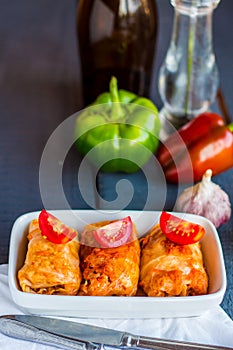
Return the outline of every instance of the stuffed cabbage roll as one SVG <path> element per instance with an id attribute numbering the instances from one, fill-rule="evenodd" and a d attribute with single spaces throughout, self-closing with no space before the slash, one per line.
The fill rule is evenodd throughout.
<path id="1" fill-rule="evenodd" d="M 81 280 L 80 264 L 79 259 L 79 244 L 76 238 L 65 244 L 56 244 L 43 237 L 39 225 L 38 220 L 35 219 L 30 223 L 28 237 L 29 242 L 25 261 L 23 267 L 18 272 L 18 278 L 22 291 L 26 292 L 42 294 L 53 294 L 76 295 L 78 292 Z"/>
<path id="2" fill-rule="evenodd" d="M 137 290 L 139 275 L 140 253 L 140 245 L 137 236 L 136 226 L 132 225 L 132 233 L 133 239 L 128 243 L 119 246 L 108 248 L 99 247 L 94 234 L 96 228 L 106 227 L 114 221 L 106 221 L 92 224 L 86 226 L 81 236 L 81 245 L 80 250 L 81 268 L 83 279 L 80 288 L 79 295 L 106 296 L 132 296 L 136 294 Z M 106 238 L 108 234 L 105 233 Z"/>
<path id="3" fill-rule="evenodd" d="M 156 296 L 160 297 L 169 296 L 175 296 L 202 295 L 207 293 L 208 285 L 208 277 L 205 269 L 203 265 L 203 258 L 200 243 L 190 244 L 192 245 L 178 245 L 169 240 L 162 232 L 159 225 L 157 225 L 150 231 L 149 235 L 141 240 L 141 255 L 140 278 L 139 285 L 148 296 Z"/>

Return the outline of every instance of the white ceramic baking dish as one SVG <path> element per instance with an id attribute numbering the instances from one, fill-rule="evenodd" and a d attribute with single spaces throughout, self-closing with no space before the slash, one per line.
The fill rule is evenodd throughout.
<path id="1" fill-rule="evenodd" d="M 201 242 L 204 258 L 204 262 L 209 278 L 209 290 L 207 295 L 199 296 L 175 297 L 148 297 L 144 296 L 124 297 L 115 296 L 109 297 L 44 295 L 40 295 L 22 292 L 20 289 L 17 278 L 17 273 L 23 264 L 25 258 L 27 247 L 27 232 L 29 224 L 31 220 L 38 217 L 39 212 L 31 212 L 20 216 L 15 222 L 13 226 L 10 240 L 9 261 L 9 285 L 12 298 L 15 303 L 21 308 L 23 312 L 42 315 L 51 315 L 73 317 L 98 318 L 150 318 L 183 317 L 197 316 L 201 314 L 222 302 L 226 288 L 226 275 L 223 254 L 218 234 L 214 226 L 210 221 L 203 217 L 189 214 L 179 213 L 173 213 L 173 214 L 204 226 L 206 232 Z M 143 235 L 154 225 L 158 222 L 161 212 L 157 211 L 125 211 L 70 210 L 57 210 L 50 212 L 64 222 L 80 231 L 88 223 L 106 220 L 112 220 L 121 218 L 130 215 L 136 225 L 139 235 Z"/>

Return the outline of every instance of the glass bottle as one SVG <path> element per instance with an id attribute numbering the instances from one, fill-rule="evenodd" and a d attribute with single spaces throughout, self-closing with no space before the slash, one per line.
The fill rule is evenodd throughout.
<path id="1" fill-rule="evenodd" d="M 150 84 L 152 73 L 156 45 L 158 22 L 157 8 L 155 0 L 79 0 L 77 14 L 77 33 L 81 66 L 83 93 L 85 105 L 91 103 L 101 93 L 109 90 L 109 84 L 112 74 L 117 78 L 119 88 L 129 90 L 142 96 L 149 97 L 150 91 Z"/>
<path id="2" fill-rule="evenodd" d="M 198 114 L 207 110 L 215 98 L 219 82 L 219 76 L 212 44 L 212 23 L 213 11 L 221 0 L 169 0 L 174 8 L 174 17 L 173 30 L 170 44 L 164 61 L 160 69 L 159 76 L 159 92 L 164 105 L 160 113 L 162 120 L 165 121 L 168 135 L 169 133 L 169 124 L 177 128 L 184 124 Z"/>

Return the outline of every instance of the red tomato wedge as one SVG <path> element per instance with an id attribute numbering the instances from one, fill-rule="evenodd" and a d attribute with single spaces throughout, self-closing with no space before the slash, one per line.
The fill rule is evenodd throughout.
<path id="1" fill-rule="evenodd" d="M 206 230 L 201 225 L 180 219 L 180 218 L 173 215 L 164 211 L 163 211 L 160 217 L 160 226 L 162 231 L 166 236 L 170 240 L 180 245 L 184 245 L 193 244 L 199 241 L 203 236 Z"/>
<path id="2" fill-rule="evenodd" d="M 92 231 L 93 236 L 98 244 L 102 247 L 105 248 L 111 248 L 120 246 L 125 244 L 129 242 L 131 237 L 132 237 L 132 222 L 130 216 L 127 217 L 119 220 L 118 220 Z"/>
<path id="3" fill-rule="evenodd" d="M 39 220 L 38 218 L 40 229 L 41 231 L 43 236 L 44 236 L 50 241 L 57 244 L 64 244 L 70 241 L 76 236 L 77 236 L 77 231 L 76 231 L 63 223 L 57 218 L 43 209 L 39 215 Z"/>

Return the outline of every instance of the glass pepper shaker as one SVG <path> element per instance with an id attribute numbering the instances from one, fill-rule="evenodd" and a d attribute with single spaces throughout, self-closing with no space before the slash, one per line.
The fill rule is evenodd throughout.
<path id="1" fill-rule="evenodd" d="M 173 30 L 170 44 L 164 61 L 159 72 L 159 92 L 164 105 L 160 113 L 162 119 L 164 123 L 164 133 L 168 135 L 171 131 L 171 125 L 178 128 L 200 113 L 206 111 L 215 98 L 219 83 L 219 75 L 213 50 L 212 35 L 212 22 L 213 12 L 221 0 L 169 0 L 174 8 L 174 17 Z"/>

